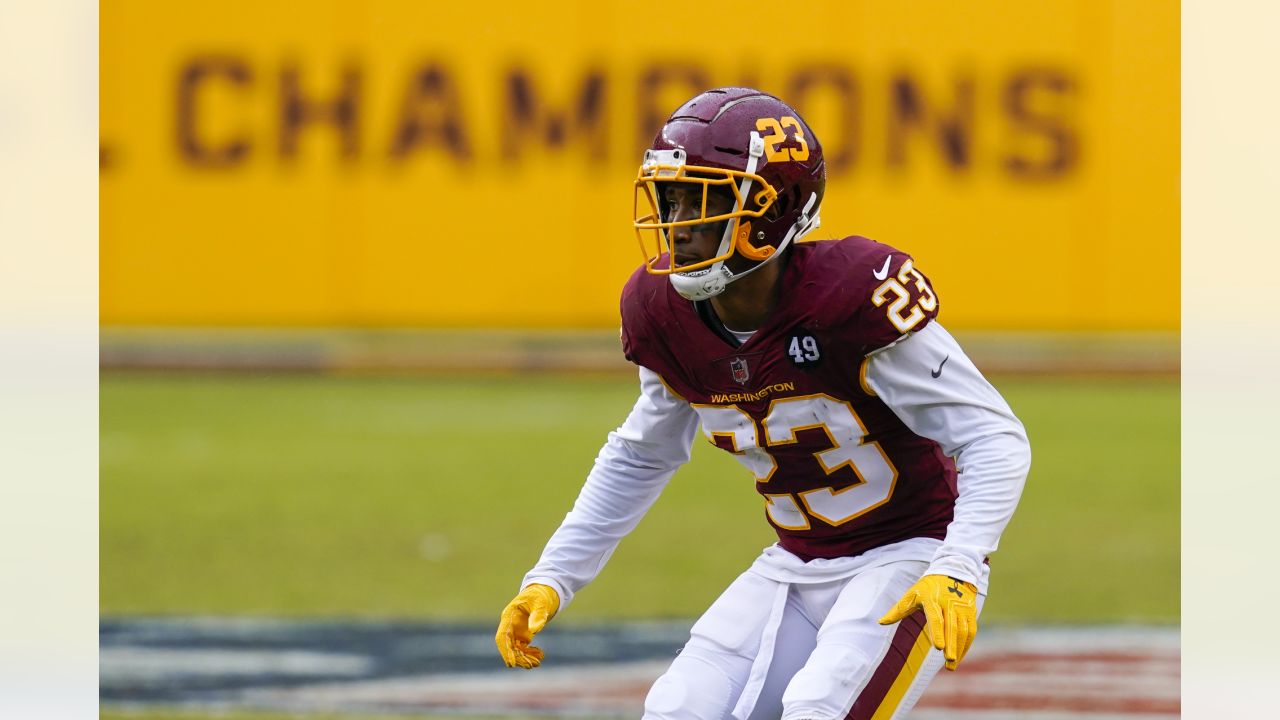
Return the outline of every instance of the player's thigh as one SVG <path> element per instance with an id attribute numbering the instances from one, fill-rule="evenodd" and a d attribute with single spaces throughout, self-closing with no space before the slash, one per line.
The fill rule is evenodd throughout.
<path id="1" fill-rule="evenodd" d="M 930 682 L 945 665 L 944 653 L 933 648 L 932 644 L 925 635 L 921 633 L 912 649 L 911 654 L 890 683 L 886 677 L 884 681 L 869 685 L 855 702 L 854 717 L 867 717 L 888 720 L 904 719 L 925 691 Z M 976 602 L 976 612 L 980 616 L 985 600 L 984 595 L 978 595 Z"/>
<path id="2" fill-rule="evenodd" d="M 645 720 L 720 720 L 729 717 L 748 680 L 774 600 L 779 590 L 779 584 L 750 573 L 744 573 L 732 583 L 693 626 L 689 640 L 666 672 L 654 683 L 645 701 Z"/>
<path id="3" fill-rule="evenodd" d="M 850 579 L 836 597 L 817 634 L 817 643 L 806 664 L 796 673 L 783 696 L 785 719 L 871 718 L 886 700 L 901 699 L 902 694 L 924 675 L 932 677 L 927 651 L 931 646 L 923 635 L 924 617 L 918 612 L 894 625 L 882 626 L 877 622 L 926 570 L 927 562 L 901 561 L 865 571 Z"/>
<path id="4" fill-rule="evenodd" d="M 749 720 L 779 720 L 783 711 L 782 697 L 793 676 L 804 666 L 816 644 L 817 625 L 802 609 L 795 587 L 793 587 L 775 637 L 774 650 L 770 659 L 764 683 L 749 715 Z"/>

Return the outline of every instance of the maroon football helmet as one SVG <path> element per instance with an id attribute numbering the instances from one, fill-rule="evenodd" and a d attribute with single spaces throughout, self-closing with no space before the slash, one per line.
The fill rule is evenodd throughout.
<path id="1" fill-rule="evenodd" d="M 727 284 L 781 255 L 783 249 L 819 225 L 818 211 L 825 188 L 826 170 L 820 143 L 797 112 L 777 98 L 750 88 L 729 87 L 706 91 L 686 102 L 669 117 L 645 153 L 636 183 L 634 226 L 649 273 L 669 275 L 676 290 L 689 299 L 706 299 L 723 291 Z M 676 266 L 669 231 L 676 226 L 697 226 L 724 222 L 723 237 L 716 257 L 695 263 Z M 674 222 L 659 186 L 669 183 L 685 183 L 699 187 L 702 199 L 700 218 Z M 735 204 L 731 212 L 707 216 L 707 197 L 712 192 L 731 192 Z M 725 263 L 736 254 L 752 262 L 747 269 L 734 272 Z"/>

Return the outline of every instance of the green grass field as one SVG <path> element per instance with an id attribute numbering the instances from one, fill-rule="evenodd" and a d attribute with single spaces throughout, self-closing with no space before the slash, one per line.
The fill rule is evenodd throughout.
<path id="1" fill-rule="evenodd" d="M 388 616 L 493 621 L 570 505 L 605 435 L 623 419 L 636 396 L 633 378 L 539 375 L 511 378 L 398 379 L 309 376 L 262 377 L 105 374 L 101 378 L 100 601 L 102 614 L 255 614 L 285 616 Z M 987 622 L 1177 622 L 1179 614 L 1179 387 L 1176 379 L 995 379 L 1031 433 L 1035 461 L 1023 501 L 993 561 L 992 592 L 983 617 Z M 748 475 L 732 458 L 699 441 L 694 457 L 594 584 L 581 594 L 559 623 L 618 617 L 694 617 L 773 538 Z"/>

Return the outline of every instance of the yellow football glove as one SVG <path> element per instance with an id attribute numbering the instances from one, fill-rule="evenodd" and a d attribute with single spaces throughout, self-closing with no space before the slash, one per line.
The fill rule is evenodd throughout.
<path id="1" fill-rule="evenodd" d="M 542 649 L 530 645 L 534 635 L 541 631 L 559 609 L 560 600 L 557 592 L 547 585 L 531 584 L 520 592 L 503 610 L 495 639 L 499 652 L 507 666 L 531 669 L 539 666 L 544 656 Z"/>
<path id="2" fill-rule="evenodd" d="M 920 608 L 924 611 L 927 623 L 926 630 L 934 647 L 943 651 L 946 669 L 955 670 L 973 643 L 977 632 L 976 606 L 977 590 L 973 584 L 938 574 L 924 576 L 909 589 L 895 606 L 878 621 L 883 625 L 898 622 Z"/>

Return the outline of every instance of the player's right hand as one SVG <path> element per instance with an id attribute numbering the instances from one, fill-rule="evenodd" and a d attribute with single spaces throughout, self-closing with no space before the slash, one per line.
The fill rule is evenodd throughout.
<path id="1" fill-rule="evenodd" d="M 542 649 L 530 645 L 534 635 L 541 631 L 559 609 L 560 600 L 557 592 L 547 585 L 531 584 L 523 589 L 503 610 L 495 639 L 499 651 L 507 666 L 531 669 L 539 666 L 544 656 Z"/>
<path id="2" fill-rule="evenodd" d="M 878 621 L 882 625 L 892 624 L 901 620 L 919 609 L 926 615 L 926 632 L 935 648 L 944 652 L 945 669 L 954 671 L 973 643 L 978 628 L 976 604 L 977 588 L 971 583 L 939 574 L 926 574 L 910 588 L 897 604 Z"/>

